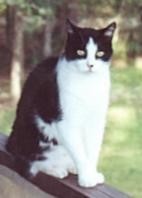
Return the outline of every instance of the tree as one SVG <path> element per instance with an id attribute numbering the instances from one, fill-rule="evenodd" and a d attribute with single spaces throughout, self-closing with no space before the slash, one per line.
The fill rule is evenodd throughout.
<path id="1" fill-rule="evenodd" d="M 11 80 L 10 89 L 13 102 L 16 103 L 19 99 L 21 92 L 22 81 L 23 71 L 24 56 L 23 47 L 23 39 L 24 35 L 23 30 L 24 25 L 22 12 L 20 10 L 17 6 L 14 6 L 9 9 L 12 10 L 14 16 L 13 21 L 13 42 L 11 42 L 12 44 L 12 51 L 11 68 L 11 74 L 10 76 Z"/>
<path id="2" fill-rule="evenodd" d="M 6 7 L 6 16 L 7 26 L 6 30 L 7 36 L 7 45 L 9 49 L 11 56 L 11 63 L 10 82 L 10 89 L 12 100 L 15 104 L 16 104 L 19 99 L 21 92 L 22 82 L 23 78 L 24 54 L 24 26 L 25 18 L 32 14 L 32 10 L 34 12 L 36 7 L 35 4 L 30 4 L 24 0 L 6 0 L 8 1 L 3 1 L 3 3 Z"/>
<path id="3" fill-rule="evenodd" d="M 33 44 L 33 33 L 38 32 L 40 28 L 44 31 L 43 42 L 39 41 L 39 43 L 42 43 L 40 47 L 38 47 L 38 42 L 35 48 L 36 52 L 35 58 L 38 59 L 36 55 L 41 53 L 42 50 L 44 57 L 50 56 L 52 54 L 59 54 L 63 47 L 66 34 L 65 31 L 65 22 L 67 17 L 72 19 L 74 22 L 83 21 L 83 25 L 88 25 L 88 21 L 90 26 L 97 24 L 105 25 L 110 19 L 114 17 L 118 22 L 119 37 L 116 49 L 116 55 L 119 59 L 123 59 L 125 65 L 127 60 L 130 60 L 130 56 L 134 60 L 137 55 L 141 56 L 142 52 L 142 38 L 141 40 L 142 24 L 141 22 L 142 18 L 141 10 L 142 6 L 142 2 L 138 0 L 119 0 L 121 1 L 113 0 L 109 0 L 105 1 L 101 0 L 59 0 L 61 1 L 51 0 L 46 1 L 44 0 L 0 0 L 0 11 L 5 9 L 7 14 L 7 40 L 8 46 L 11 52 L 11 91 L 13 100 L 17 101 L 20 94 L 20 90 L 22 78 L 19 78 L 22 76 L 23 64 L 24 60 L 23 43 L 24 43 L 23 39 L 25 32 L 31 35 L 31 41 Z M 37 43 L 38 39 L 35 39 Z M 34 63 L 36 62 L 34 59 Z M 14 64 L 18 62 L 18 64 Z"/>

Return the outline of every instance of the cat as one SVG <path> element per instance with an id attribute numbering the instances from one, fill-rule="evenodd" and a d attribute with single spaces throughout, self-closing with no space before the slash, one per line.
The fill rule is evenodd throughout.
<path id="1" fill-rule="evenodd" d="M 114 22 L 102 29 L 84 28 L 77 26 L 69 20 L 67 20 L 67 37 L 64 52 L 58 57 L 52 57 L 48 58 L 36 66 L 30 74 L 25 83 L 17 108 L 15 120 L 13 124 L 12 131 L 7 143 L 7 150 L 15 156 L 15 162 L 18 172 L 25 177 L 34 177 L 40 171 L 52 176 L 60 178 L 67 177 L 69 173 L 78 174 L 78 184 L 83 187 L 91 187 L 104 182 L 104 178 L 103 174 L 97 171 L 97 167 L 106 121 L 106 116 L 109 104 L 110 86 L 110 64 L 113 51 L 112 48 L 112 40 L 114 32 L 116 28 L 116 23 Z"/>

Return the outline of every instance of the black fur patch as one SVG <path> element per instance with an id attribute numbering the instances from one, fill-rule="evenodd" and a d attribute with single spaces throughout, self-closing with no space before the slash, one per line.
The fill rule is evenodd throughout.
<path id="1" fill-rule="evenodd" d="M 72 32 L 68 32 L 68 35 L 65 50 L 65 55 L 67 59 L 67 60 L 71 60 L 80 59 L 86 58 L 87 53 L 85 48 L 88 41 L 90 37 L 93 38 L 94 42 L 98 45 L 98 50 L 101 51 L 105 51 L 104 56 L 101 57 L 102 60 L 107 61 L 111 58 L 112 54 L 112 37 L 105 36 L 105 31 L 108 29 L 106 28 L 98 30 L 97 30 L 90 28 L 82 28 L 72 25 L 73 27 L 71 28 L 73 28 Z M 80 56 L 77 54 L 77 50 L 82 50 L 86 52 L 84 56 Z M 95 54 L 94 55 L 95 57 Z"/>
<path id="2" fill-rule="evenodd" d="M 43 160 L 42 152 L 50 148 L 49 147 L 50 143 L 55 144 L 58 142 L 54 139 L 49 141 L 48 138 L 43 137 L 39 131 L 35 123 L 35 114 L 37 114 L 46 122 L 50 124 L 52 121 L 56 121 L 61 119 L 61 112 L 59 104 L 58 88 L 57 84 L 56 73 L 56 66 L 58 59 L 56 58 L 49 58 L 40 64 L 32 71 L 27 80 L 24 86 L 22 94 L 17 109 L 17 113 L 12 132 L 7 143 L 7 150 L 15 155 L 17 159 L 22 159 L 17 161 L 17 166 L 21 166 L 22 162 L 26 161 L 22 165 L 28 167 L 28 162 L 35 160 Z M 47 142 L 47 147 L 41 148 L 39 144 L 40 140 L 41 141 Z M 22 170 L 22 167 L 19 169 Z"/>

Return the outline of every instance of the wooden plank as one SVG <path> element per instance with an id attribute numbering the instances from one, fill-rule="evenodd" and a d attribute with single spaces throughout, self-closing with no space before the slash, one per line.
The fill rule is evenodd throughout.
<path id="1" fill-rule="evenodd" d="M 114 196 L 115 194 L 115 197 L 126 198 L 128 198 L 128 195 L 119 191 L 120 190 L 117 190 L 114 188 L 106 184 L 105 185 L 99 186 L 97 187 L 99 191 L 100 191 L 106 194 L 111 197 L 113 193 Z"/>
<path id="2" fill-rule="evenodd" d="M 76 176 L 72 175 L 64 179 L 59 179 L 46 175 L 42 173 L 39 173 L 31 182 L 33 183 L 40 188 L 45 192 L 60 198 L 127 198 L 131 197 L 127 195 L 105 184 L 96 186 L 97 187 L 91 188 L 82 188 L 78 186 Z M 14 169 L 13 162 L 13 158 L 5 149 L 5 144 L 7 140 L 7 137 L 3 135 L 0 135 L 0 164 L 2 164 L 11 168 Z"/>
<path id="3" fill-rule="evenodd" d="M 66 198 L 67 194 L 68 196 L 68 198 L 108 198 L 126 198 L 131 197 L 121 192 L 106 184 L 98 185 L 96 187 L 92 188 L 82 188 L 78 186 L 76 176 L 72 175 L 64 179 L 57 179 L 50 176 L 46 175 L 42 173 L 39 173 L 33 182 L 34 183 L 39 186 L 40 186 L 40 188 L 47 192 L 48 192 L 51 194 L 53 194 L 58 197 Z"/>
<path id="4" fill-rule="evenodd" d="M 28 197 L 26 198 L 56 198 L 42 191 L 37 187 L 23 178 L 19 176 L 16 172 L 4 166 L 0 165 L 0 197 L 5 198 L 13 198 L 17 197 L 22 198 Z"/>
<path id="5" fill-rule="evenodd" d="M 32 182 L 38 186 L 43 190 L 50 193 L 51 194 L 53 194 L 58 197 L 65 198 L 99 198 L 97 197 L 103 198 L 107 198 L 111 196 L 109 196 L 97 189 L 97 187 L 93 188 L 82 188 L 78 186 L 76 176 L 71 175 L 68 177 L 64 179 L 57 179 L 50 176 L 46 175 L 42 173 L 39 173 L 35 179 Z"/>

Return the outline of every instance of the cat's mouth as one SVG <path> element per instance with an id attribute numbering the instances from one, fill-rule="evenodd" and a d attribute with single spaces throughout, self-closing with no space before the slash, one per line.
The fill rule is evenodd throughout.
<path id="1" fill-rule="evenodd" d="M 92 64 L 87 64 L 88 70 L 89 72 L 93 72 L 94 65 Z"/>
<path id="2" fill-rule="evenodd" d="M 87 73 L 94 73 L 94 69 L 92 68 L 88 68 L 87 71 Z"/>
<path id="3" fill-rule="evenodd" d="M 89 68 L 88 71 L 89 72 L 93 73 L 91 72 L 93 72 L 93 68 Z"/>

